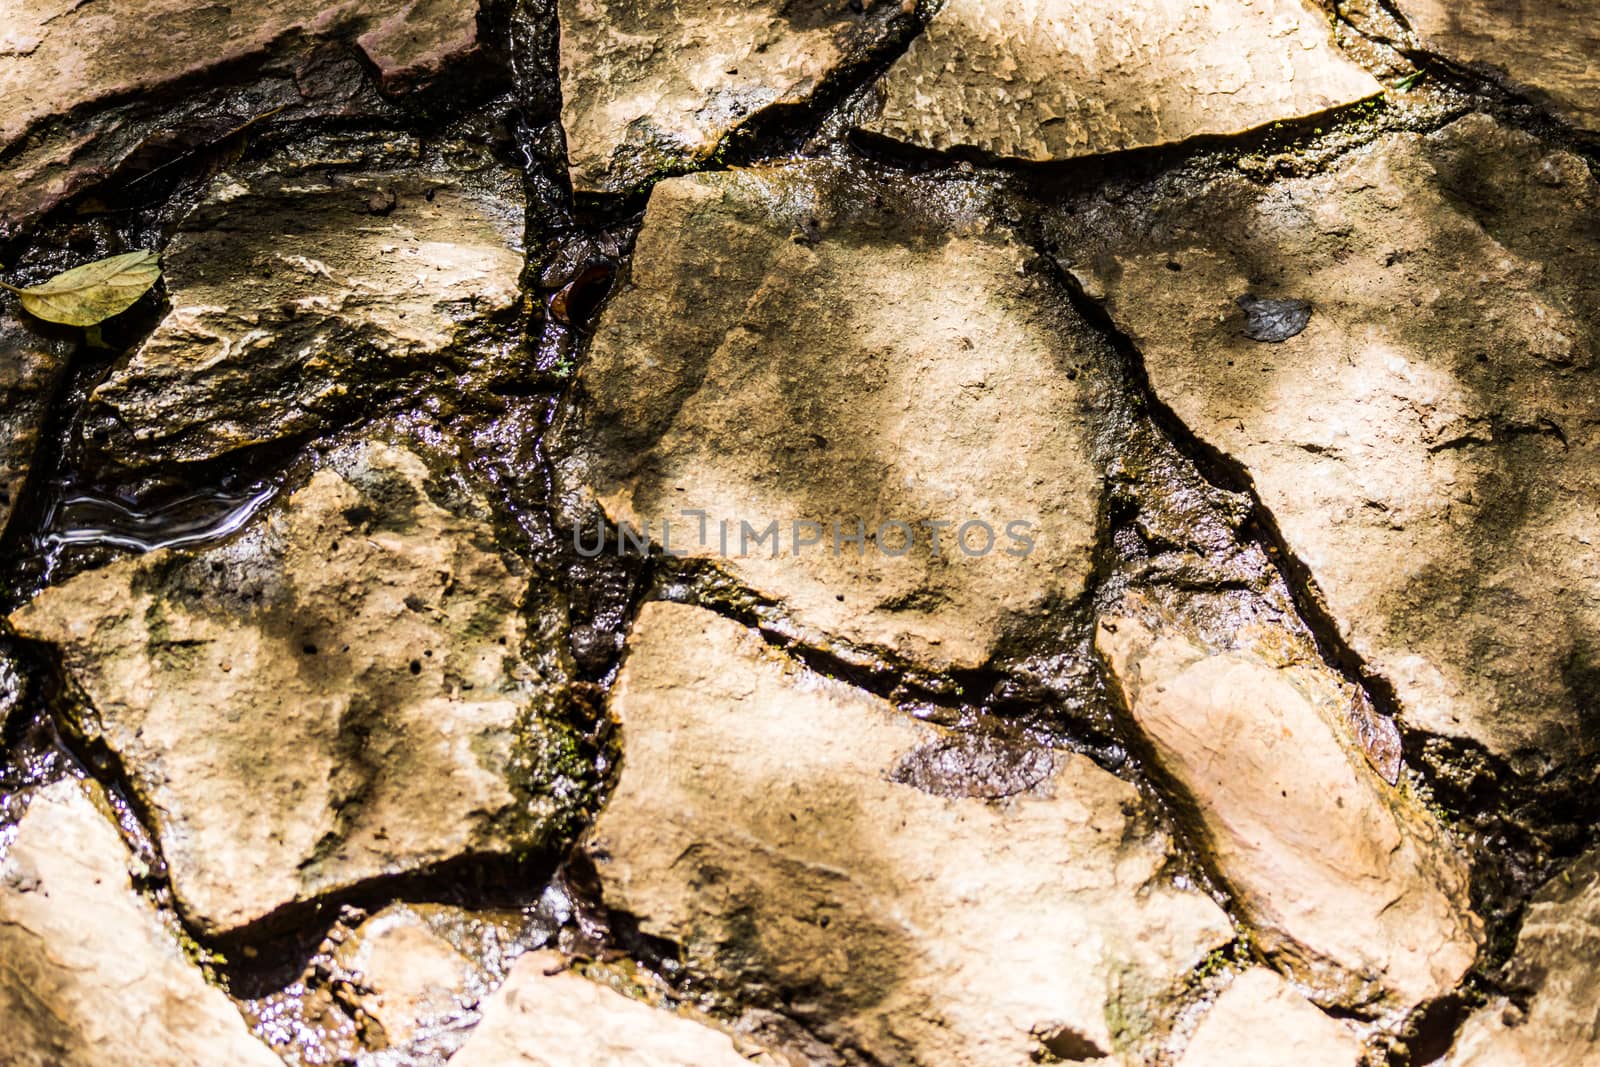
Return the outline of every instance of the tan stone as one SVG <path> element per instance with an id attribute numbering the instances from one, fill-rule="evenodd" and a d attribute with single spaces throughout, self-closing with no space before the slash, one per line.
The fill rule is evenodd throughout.
<path id="1" fill-rule="evenodd" d="M 95 806 L 78 783 L 68 779 L 34 795 L 13 843 L 0 859 L 0 1064 L 10 1067 L 189 1067 L 195 1064 L 226 1064 L 235 1067 L 283 1067 L 279 1058 L 252 1036 L 235 1008 L 184 956 L 169 926 L 133 887 L 129 870 L 133 860 L 113 824 Z"/>
<path id="2" fill-rule="evenodd" d="M 886 35 L 886 25 L 898 12 L 898 2 L 867 0 L 859 12 L 842 0 L 810 0 L 802 5 L 782 0 L 559 0 L 560 56 L 564 122 L 573 185 L 579 192 L 620 192 L 665 172 L 704 162 L 727 134 L 755 114 L 776 106 L 804 104 L 833 72 L 862 56 Z"/>
<path id="3" fill-rule="evenodd" d="M 567 516 L 590 542 L 595 502 L 612 521 L 649 532 L 673 552 L 706 559 L 785 609 L 810 638 L 884 647 L 931 669 L 983 664 L 1008 624 L 1038 619 L 1080 597 L 1089 576 L 1101 479 L 1088 445 L 1091 392 L 1077 369 L 1090 358 L 1089 331 L 1057 292 L 1023 270 L 1029 254 L 1014 242 L 972 229 L 918 238 L 905 206 L 872 207 L 878 187 L 846 168 L 819 164 L 673 179 L 655 187 L 629 275 L 605 309 L 570 404 L 550 445 Z M 967 522 L 987 522 L 995 540 L 971 526 L 963 550 L 956 539 Z M 1031 552 L 1006 532 L 1012 522 L 1028 523 L 1011 531 L 1032 538 Z M 864 530 L 871 542 L 860 550 L 841 539 Z M 945 523 L 936 556 L 931 522 Z M 774 522 L 776 539 L 755 539 Z"/>
<path id="4" fill-rule="evenodd" d="M 1220 909 L 1203 893 L 1170 882 L 1171 841 L 1153 825 L 1137 791 L 1077 754 L 1024 748 L 1009 752 L 1009 761 L 1034 771 L 1001 790 L 995 752 L 962 773 L 929 774 L 939 752 L 958 751 L 967 738 L 912 719 L 879 698 L 809 672 L 733 622 L 697 608 L 653 602 L 640 611 L 611 700 L 625 751 L 619 783 L 588 841 L 607 904 L 637 917 L 642 931 L 680 944 L 691 967 L 720 985 L 778 996 L 817 1034 L 888 1064 L 1017 1067 L 1035 1054 L 1109 1055 L 1154 1030 L 1184 974 L 1233 933 Z"/>
<path id="5" fill-rule="evenodd" d="M 1178 1067 L 1357 1067 L 1363 1052 L 1362 1043 L 1343 1025 L 1319 1011 L 1275 973 L 1262 968 L 1253 968 L 1238 976 L 1207 1013 L 1178 1062 Z"/>
<path id="6" fill-rule="evenodd" d="M 1292 970 L 1321 1000 L 1358 1004 L 1385 994 L 1407 1008 L 1453 989 L 1475 960 L 1482 927 L 1469 908 L 1467 864 L 1428 817 L 1381 781 L 1333 732 L 1351 696 L 1337 675 L 1321 665 L 1273 664 L 1247 648 L 1213 653 L 1181 635 L 1159 635 L 1134 617 L 1102 621 L 1096 640 L 1130 716 L 1194 816 L 1206 841 L 1206 854 L 1230 889 L 1262 948 Z"/>
<path id="7" fill-rule="evenodd" d="M 949 0 L 881 81 L 882 112 L 862 125 L 865 129 L 931 149 L 971 147 L 999 156 L 1044 161 L 1174 143 L 1198 136 L 1232 134 L 1358 101 L 1381 92 L 1380 84 L 1335 48 L 1326 16 L 1301 0 L 1136 0 L 1112 4 L 1097 0 Z"/>
<path id="8" fill-rule="evenodd" d="M 1600 970 L 1600 850 L 1592 850 L 1537 892 L 1528 906 L 1504 985 L 1521 993 L 1526 1011 L 1503 996 L 1493 997 L 1464 1024 L 1451 1051 L 1442 1062 L 1447 1067 L 1591 1067 L 1600 1062 L 1600 1031 L 1596 1025 L 1595 993 Z"/>
<path id="9" fill-rule="evenodd" d="M 1594 129 L 1600 126 L 1600 14 L 1591 0 L 1541 0 L 1535 4 L 1515 0 L 1402 0 L 1399 6 L 1426 46 L 1458 62 L 1506 72 L 1515 87 L 1531 90 L 1567 120 Z"/>
<path id="10" fill-rule="evenodd" d="M 501 989 L 485 1004 L 483 1020 L 459 1052 L 449 1061 L 450 1067 L 662 1067 L 749 1067 L 749 1061 L 736 1052 L 731 1037 L 687 1017 L 656 1009 L 565 969 L 561 954 L 545 951 L 526 954 L 516 962 Z"/>
<path id="11" fill-rule="evenodd" d="M 158 837 L 181 912 L 207 934 L 235 929 L 287 905 L 380 876 L 416 870 L 467 853 L 506 852 L 542 843 L 575 801 L 541 753 L 561 753 L 563 733 L 533 715 L 534 680 L 521 661 L 526 585 L 497 550 L 480 500 L 448 508 L 429 492 L 429 471 L 414 453 L 375 442 L 342 452 L 261 523 L 229 543 L 197 553 L 163 550 L 88 572 L 46 591 L 11 617 L 18 633 L 58 645 L 64 668 L 91 703 L 77 725 L 115 752 Z"/>
<path id="12" fill-rule="evenodd" d="M 1600 187 L 1582 159 L 1476 114 L 1429 136 L 1390 134 L 1318 175 L 1265 188 L 1228 177 L 1109 225 L 1127 228 L 1101 248 L 1069 228 L 1062 245 L 1079 240 L 1077 270 L 1141 351 L 1156 395 L 1204 442 L 1243 467 L 1346 642 L 1374 673 L 1394 689 L 1404 725 L 1471 741 L 1533 773 L 1594 750 L 1596 737 L 1578 724 L 1600 690 L 1600 523 L 1600 389 L 1595 358 L 1600 327 Z M 1315 307 L 1306 331 L 1278 345 L 1249 340 L 1235 298 L 1246 293 L 1309 300 Z"/>
<path id="13" fill-rule="evenodd" d="M 367 1044 L 381 1047 L 405 1045 L 450 1024 L 477 1001 L 482 989 L 482 975 L 475 964 L 431 928 L 415 910 L 404 905 L 391 905 L 366 920 L 333 954 L 334 963 L 351 984 L 354 999 L 367 1018 Z M 381 1030 L 381 1040 L 371 1030 L 373 1023 Z"/>

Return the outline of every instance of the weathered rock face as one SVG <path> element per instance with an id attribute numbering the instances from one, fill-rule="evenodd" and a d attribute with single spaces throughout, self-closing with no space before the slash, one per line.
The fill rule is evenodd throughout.
<path id="1" fill-rule="evenodd" d="M 1360 1041 L 1340 1023 L 1323 1014 L 1272 971 L 1256 967 L 1240 975 L 1210 1008 L 1177 1064 L 1182 1067 L 1357 1067 L 1363 1051 Z"/>
<path id="2" fill-rule="evenodd" d="M 1600 1061 L 1600 1036 L 1595 1017 L 1596 960 L 1600 958 L 1600 850 L 1592 850 L 1536 894 L 1524 917 L 1517 948 L 1507 968 L 1506 986 L 1525 997 L 1526 1012 L 1505 997 L 1492 998 L 1464 1025 L 1450 1054 L 1442 1061 L 1449 1067 L 1586 1067 Z"/>
<path id="3" fill-rule="evenodd" d="M 1361 100 L 1380 92 L 1380 84 L 1335 48 L 1326 18 L 1303 0 L 1215 0 L 1201 5 L 1184 0 L 1143 0 L 1114 4 L 1093 0 L 949 0 L 879 84 L 883 110 L 863 128 L 933 150 L 967 147 L 1000 156 L 1046 161 L 1177 142 L 1193 137 L 1235 133 Z"/>
<path id="4" fill-rule="evenodd" d="M 1088 244 L 1076 269 L 1142 351 L 1155 392 L 1202 440 L 1245 469 L 1342 633 L 1372 671 L 1392 685 L 1410 727 L 1473 741 L 1531 771 L 1592 751 L 1600 737 L 1583 716 L 1600 691 L 1600 539 L 1600 391 L 1595 358 L 1600 330 L 1600 187 L 1581 159 L 1474 115 L 1431 136 L 1389 135 L 1319 176 L 1265 188 L 1226 178 L 1137 218 L 1099 250 Z M 1315 307 L 1305 331 L 1277 345 L 1249 340 L 1236 295 L 1309 300 Z"/>
<path id="5" fill-rule="evenodd" d="M 112 823 L 98 811 L 77 782 L 67 780 L 46 788 L 34 797 L 13 844 L 0 861 L 0 1033 L 4 1034 L 0 1060 L 8 1067 L 85 1067 L 114 1063 L 128 1067 L 190 1067 L 197 1063 L 224 1063 L 250 1067 L 281 1067 L 281 1061 L 253 1037 L 223 992 L 211 987 L 186 959 L 156 910 L 139 897 L 130 880 L 131 857 Z"/>
<path id="6" fill-rule="evenodd" d="M 67 345 L 35 336 L 11 318 L 10 309 L 0 310 L 0 534 L 4 531 L 13 510 L 24 489 L 46 415 L 67 364 Z"/>
<path id="7" fill-rule="evenodd" d="M 1451 990 L 1473 963 L 1482 929 L 1468 906 L 1468 868 L 1422 811 L 1412 809 L 1339 742 L 1333 731 L 1352 695 L 1335 674 L 1319 664 L 1276 664 L 1249 649 L 1212 653 L 1183 636 L 1158 634 L 1134 617 L 1103 621 L 1096 640 L 1129 712 L 1165 773 L 1181 791 L 1208 843 L 1207 854 L 1231 889 L 1263 948 L 1291 969 L 1321 998 L 1348 1006 L 1386 995 L 1408 1007 Z"/>
<path id="8" fill-rule="evenodd" d="M 631 1067 L 640 1063 L 657 1067 L 749 1067 L 749 1062 L 737 1052 L 730 1036 L 681 1016 L 656 1009 L 564 969 L 565 963 L 558 952 L 533 952 L 518 960 L 501 989 L 486 1003 L 483 1020 L 460 1051 L 449 1062 L 452 1067 Z"/>
<path id="9" fill-rule="evenodd" d="M 898 0 L 867 0 L 853 5 L 842 0 L 812 0 L 799 4 L 778 0 L 714 0 L 700 3 L 654 0 L 559 0 L 560 58 L 564 121 L 573 186 L 580 192 L 622 192 L 662 173 L 705 161 L 724 137 L 751 116 L 774 106 L 804 104 L 833 73 L 864 58 L 903 17 Z"/>
<path id="10" fill-rule="evenodd" d="M 19 633 L 59 645 L 66 670 L 91 703 L 77 726 L 115 751 L 154 825 L 182 912 L 208 934 L 243 926 L 285 905 L 385 874 L 404 873 L 468 853 L 503 852 L 545 843 L 581 798 L 566 757 L 568 736 L 533 710 L 540 683 L 519 658 L 526 628 L 520 610 L 527 586 L 496 549 L 481 503 L 434 481 L 416 454 L 373 442 L 338 454 L 279 510 L 229 544 L 195 553 L 166 550 L 117 563 L 47 590 L 12 618 Z"/>
<path id="11" fill-rule="evenodd" d="M 518 178 L 482 153 L 462 145 L 448 175 L 425 167 L 418 146 L 401 141 L 397 146 L 354 146 L 356 161 L 310 158 L 250 175 L 222 177 L 182 223 L 162 259 L 172 310 L 149 338 L 93 392 L 90 411 L 113 458 L 131 463 L 208 459 L 235 449 L 325 428 L 358 399 L 406 378 L 424 381 L 480 354 L 470 350 L 472 330 L 517 305 L 524 206 Z"/>
<path id="12" fill-rule="evenodd" d="M 1210 898 L 1165 880 L 1171 842 L 1152 826 L 1136 791 L 1081 756 L 1021 747 L 968 761 L 950 757 L 976 741 L 905 717 L 881 699 L 802 669 L 741 626 L 698 608 L 653 602 L 641 610 L 611 700 L 626 754 L 618 786 L 588 840 L 608 905 L 636 916 L 643 931 L 680 944 L 691 967 L 715 983 L 776 1000 L 828 1040 L 854 1047 L 881 1062 L 1015 1067 L 1036 1052 L 1083 1058 L 1110 1054 L 1150 1032 L 1180 977 L 1232 933 Z"/>
<path id="13" fill-rule="evenodd" d="M 386 85 L 396 88 L 427 78 L 477 47 L 477 3 L 444 0 L 252 0 L 210 7 L 166 0 L 125 0 L 92 6 L 72 0 L 45 0 L 0 11 L 0 153 L 8 157 L 0 169 L 0 235 L 9 235 L 28 218 L 94 178 L 108 160 L 97 145 L 120 139 L 120 123 L 98 121 L 99 113 L 125 100 L 178 95 L 179 87 L 204 78 L 223 80 L 292 43 L 353 37 Z M 186 114 L 179 121 L 204 127 L 206 115 Z M 309 78 L 301 94 L 314 94 Z"/>
<path id="14" fill-rule="evenodd" d="M 969 230 L 919 239 L 883 183 L 846 169 L 817 165 L 675 179 L 655 187 L 629 277 L 607 306 L 552 448 L 566 513 L 575 527 L 594 528 L 588 511 L 596 501 L 613 521 L 644 530 L 674 553 L 707 558 L 786 610 L 818 638 L 876 645 L 933 668 L 984 663 L 1006 625 L 1032 619 L 1081 596 L 1089 570 L 1101 476 L 1087 453 L 1089 392 L 1078 369 L 1092 356 L 1086 328 L 1054 290 L 1022 271 L 1028 254 L 1008 239 Z"/>
<path id="15" fill-rule="evenodd" d="M 1403 0 L 1400 6 L 1425 45 L 1461 63 L 1504 71 L 1516 87 L 1533 90 L 1568 120 L 1591 129 L 1600 128 L 1600 70 L 1594 59 L 1600 52 L 1600 25 L 1592 0 L 1546 0 L 1537 4 L 1512 0 Z"/>

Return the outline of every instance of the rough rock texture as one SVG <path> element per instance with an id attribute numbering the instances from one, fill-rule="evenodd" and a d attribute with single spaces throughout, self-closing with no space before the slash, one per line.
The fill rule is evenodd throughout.
<path id="1" fill-rule="evenodd" d="M 0 13 L 0 158 L 0 235 L 7 235 L 37 212 L 95 178 L 107 161 L 99 143 L 121 141 L 125 132 L 119 119 L 98 120 L 125 101 L 178 97 L 184 84 L 209 79 L 214 83 L 246 73 L 267 56 L 302 42 L 353 36 L 387 87 L 398 88 L 437 73 L 449 62 L 477 48 L 477 4 L 468 0 L 248 0 L 222 5 L 198 5 L 177 0 L 41 0 L 35 3 L 9 4 Z M 175 124 L 205 129 L 208 116 L 182 111 Z M 312 96 L 316 89 L 308 78 L 301 95 Z"/>
<path id="2" fill-rule="evenodd" d="M 1475 114 L 1431 135 L 1388 135 L 1318 176 L 1263 188 L 1227 177 L 1151 211 L 1144 200 L 1111 225 L 1128 227 L 1099 248 L 1085 235 L 1075 269 L 1141 351 L 1157 396 L 1208 445 L 1243 467 L 1351 647 L 1396 693 L 1404 722 L 1414 728 L 1471 740 L 1531 773 L 1593 750 L 1600 737 L 1583 713 L 1600 695 L 1600 530 L 1600 389 L 1595 366 L 1600 329 L 1600 188 L 1584 161 Z M 1247 339 L 1236 295 L 1309 299 L 1316 308 L 1304 333 L 1272 346 Z M 1070 221 L 1059 236 L 1064 248 L 1074 240 Z"/>
<path id="3" fill-rule="evenodd" d="M 1600 14 L 1592 0 L 1542 0 L 1534 4 L 1523 0 L 1403 0 L 1399 5 L 1425 45 L 1458 62 L 1503 71 L 1516 87 L 1531 90 L 1565 118 L 1590 129 L 1600 129 Z"/>
<path id="4" fill-rule="evenodd" d="M 13 844 L 0 860 L 0 1061 L 7 1067 L 191 1067 L 198 1063 L 262 1067 L 282 1067 L 281 1061 L 249 1033 L 242 1018 L 221 991 L 211 987 L 185 957 L 164 921 L 133 887 L 129 871 L 133 860 L 115 829 L 76 782 L 67 779 L 35 794 Z"/>
<path id="5" fill-rule="evenodd" d="M 1504 987 L 1516 992 L 1525 1010 L 1504 997 L 1494 997 L 1465 1023 L 1450 1054 L 1444 1060 L 1445 1067 L 1589 1067 L 1600 1062 L 1600 1027 L 1596 1020 L 1595 992 L 1600 951 L 1600 850 L 1592 850 L 1538 892 L 1525 913 L 1518 943 L 1504 979 Z"/>
<path id="6" fill-rule="evenodd" d="M 931 668 L 984 663 L 1007 623 L 1035 618 L 1080 596 L 1088 576 L 1101 485 L 1086 442 L 1090 394 L 1077 369 L 1089 358 L 1088 330 L 1056 291 L 1023 270 L 1027 252 L 1004 238 L 968 230 L 925 238 L 871 178 L 826 164 L 673 179 L 655 187 L 628 278 L 606 308 L 552 450 L 568 516 L 592 544 L 591 504 L 598 502 L 612 521 L 648 531 L 675 553 L 708 558 L 824 637 L 885 647 Z M 1014 521 L 1031 541 L 1032 551 L 1006 533 Z M 864 547 L 841 540 L 863 529 L 871 542 Z M 933 522 L 943 523 L 935 556 Z"/>
<path id="7" fill-rule="evenodd" d="M 66 366 L 69 346 L 36 336 L 13 318 L 14 313 L 10 307 L 0 308 L 0 534 L 4 531 L 13 510 L 25 486 L 45 419 Z"/>
<path id="8" fill-rule="evenodd" d="M 481 997 L 484 987 L 480 968 L 431 928 L 417 911 L 405 905 L 392 905 L 369 918 L 332 954 L 337 971 L 350 976 L 350 997 L 363 1017 L 364 1039 L 369 1047 L 385 1048 L 409 1044 L 449 1024 Z"/>
<path id="9" fill-rule="evenodd" d="M 532 952 L 519 959 L 501 989 L 485 1004 L 484 1018 L 462 1049 L 449 1062 L 451 1067 L 637 1067 L 749 1067 L 749 1061 L 737 1053 L 730 1036 L 673 1013 L 656 1009 L 564 969 L 565 963 L 559 952 Z"/>
<path id="10" fill-rule="evenodd" d="M 880 83 L 882 114 L 863 123 L 871 131 L 928 148 L 972 147 L 994 155 L 1044 161 L 1178 142 L 1195 136 L 1231 134 L 1358 101 L 1382 91 L 1378 82 L 1335 48 L 1326 17 L 1302 0 L 1141 0 L 1112 4 L 1097 0 L 949 0 Z"/>
<path id="11" fill-rule="evenodd" d="M 151 336 L 93 392 L 91 409 L 113 457 L 133 463 L 208 459 L 234 449 L 324 428 L 359 398 L 369 398 L 382 383 L 412 376 L 425 381 L 473 352 L 452 352 L 488 319 L 517 305 L 524 204 L 517 177 L 480 152 L 461 146 L 448 173 L 425 167 L 417 145 L 400 140 L 374 160 L 338 166 L 336 156 L 272 164 L 265 173 L 223 176 L 182 223 L 162 259 L 172 309 Z"/>
<path id="12" fill-rule="evenodd" d="M 1202 1021 L 1176 1067 L 1357 1067 L 1362 1055 L 1362 1043 L 1343 1025 L 1323 1014 L 1272 971 L 1256 967 L 1240 975 L 1217 1000 Z"/>
<path id="13" fill-rule="evenodd" d="M 773 106 L 803 104 L 832 73 L 861 58 L 886 37 L 892 19 L 899 15 L 899 0 L 871 0 L 853 5 L 842 0 L 701 0 L 559 0 L 560 56 L 564 122 L 573 186 L 580 192 L 621 192 L 662 173 L 704 161 L 726 135 L 751 116 Z"/>
<path id="14" fill-rule="evenodd" d="M 1170 841 L 1152 826 L 1135 789 L 1074 754 L 1020 748 L 1010 758 L 1033 772 L 1004 790 L 993 787 L 1003 774 L 994 759 L 913 786 L 911 771 L 962 739 L 904 715 L 882 700 L 804 669 L 734 622 L 695 607 L 652 602 L 639 615 L 611 701 L 626 752 L 618 786 L 588 840 L 608 905 L 636 916 L 643 931 L 680 944 L 691 967 L 720 985 L 762 991 L 831 1042 L 851 1044 L 886 1064 L 1014 1067 L 1048 1051 L 1106 1055 L 1148 1033 L 1181 976 L 1232 934 L 1223 914 L 1206 895 L 1168 882 Z"/>
<path id="15" fill-rule="evenodd" d="M 533 712 L 538 683 L 519 658 L 526 625 L 519 611 L 527 588 L 496 549 L 479 500 L 449 499 L 414 453 L 376 442 L 340 453 L 265 521 L 226 545 L 195 553 L 164 550 L 92 571 L 46 591 L 11 618 L 19 633 L 59 645 L 66 671 L 91 704 L 77 725 L 114 751 L 153 821 L 183 914 L 208 934 L 239 927 L 290 903 L 386 874 L 407 872 L 468 853 L 502 852 L 541 843 L 569 811 L 562 733 Z"/>
<path id="16" fill-rule="evenodd" d="M 1335 674 L 1319 664 L 1276 664 L 1249 649 L 1214 653 L 1179 635 L 1159 635 L 1134 617 L 1102 621 L 1095 643 L 1108 664 L 1120 696 L 1162 770 L 1179 789 L 1207 839 L 1206 853 L 1230 888 L 1264 949 L 1289 967 L 1322 999 L 1350 1005 L 1385 993 L 1407 1007 L 1449 991 L 1473 963 L 1482 931 L 1468 904 L 1468 873 L 1465 861 L 1444 842 L 1441 830 L 1383 783 L 1333 732 L 1351 695 Z"/>

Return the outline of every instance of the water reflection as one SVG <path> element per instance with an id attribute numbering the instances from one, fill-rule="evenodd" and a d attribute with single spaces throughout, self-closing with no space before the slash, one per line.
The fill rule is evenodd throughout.
<path id="1" fill-rule="evenodd" d="M 213 490 L 189 493 L 155 506 L 142 506 L 109 496 L 81 493 L 64 496 L 59 502 L 43 540 L 46 546 L 106 546 L 139 552 L 197 544 L 228 536 L 242 529 L 276 494 L 276 485 L 256 483 L 239 490 Z"/>

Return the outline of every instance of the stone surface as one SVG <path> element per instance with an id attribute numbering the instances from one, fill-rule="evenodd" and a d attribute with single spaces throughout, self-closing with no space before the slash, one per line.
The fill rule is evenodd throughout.
<path id="1" fill-rule="evenodd" d="M 1198 136 L 1232 134 L 1358 101 L 1381 92 L 1381 85 L 1335 47 L 1327 17 L 1302 0 L 1139 0 L 1111 5 L 1098 0 L 949 0 L 881 81 L 882 112 L 862 125 L 873 132 L 931 149 L 970 147 L 998 156 L 1047 161 L 1178 142 Z"/>
<path id="2" fill-rule="evenodd" d="M 0 14 L 0 157 L 0 234 L 9 235 L 32 216 L 92 181 L 128 154 L 126 101 L 147 105 L 167 97 L 173 110 L 170 128 L 205 130 L 213 116 L 184 109 L 182 96 L 198 82 L 218 83 L 260 74 L 253 69 L 269 57 L 305 43 L 353 37 L 387 88 L 403 88 L 425 80 L 477 47 L 477 3 L 466 0 L 244 0 L 224 6 L 195 5 L 177 0 L 117 0 L 90 4 L 77 0 L 45 0 L 8 6 Z M 316 95 L 312 78 L 300 85 L 302 98 Z"/>
<path id="3" fill-rule="evenodd" d="M 365 1043 L 370 1047 L 383 1048 L 407 1045 L 455 1021 L 465 1009 L 475 1005 L 485 989 L 482 970 L 430 927 L 419 913 L 406 905 L 391 905 L 366 920 L 332 955 L 338 972 L 349 976 L 351 997 L 362 1016 Z"/>
<path id="4" fill-rule="evenodd" d="M 451 367 L 484 357 L 470 348 L 472 331 L 517 306 L 524 212 L 519 179 L 479 150 L 459 146 L 449 173 L 426 166 L 420 146 L 399 138 L 366 157 L 363 145 L 271 163 L 265 172 L 222 176 L 183 221 L 162 257 L 171 310 L 149 338 L 92 393 L 90 415 L 105 434 L 104 448 L 116 459 L 132 463 L 205 460 L 247 446 L 322 429 L 376 389 L 407 380 L 427 381 Z"/>
<path id="5" fill-rule="evenodd" d="M 1361 1042 L 1343 1025 L 1320 1012 L 1276 974 L 1263 968 L 1254 968 L 1239 975 L 1206 1014 L 1176 1067 L 1357 1067 L 1363 1052 Z"/>
<path id="6" fill-rule="evenodd" d="M 0 534 L 4 530 L 24 490 L 47 414 L 67 364 L 69 346 L 37 336 L 14 318 L 13 305 L 0 310 Z"/>
<path id="7" fill-rule="evenodd" d="M 75 782 L 67 779 L 35 794 L 15 841 L 0 859 L 0 1035 L 0 1062 L 7 1067 L 189 1067 L 200 1062 L 245 1067 L 282 1067 L 281 1061 L 251 1035 L 224 993 L 210 986 L 185 957 L 167 924 L 133 887 L 129 870 L 133 860 L 114 827 Z"/>
<path id="8" fill-rule="evenodd" d="M 1135 617 L 1102 620 L 1096 641 L 1128 713 L 1200 827 L 1208 856 L 1254 929 L 1258 944 L 1329 1003 L 1360 1004 L 1385 994 L 1407 1008 L 1453 989 L 1474 961 L 1482 928 L 1468 906 L 1468 866 L 1430 819 L 1385 784 L 1334 734 L 1352 694 L 1337 676 L 1319 664 L 1277 664 L 1248 648 L 1213 653 L 1180 634 L 1159 634 Z"/>
<path id="9" fill-rule="evenodd" d="M 871 0 L 853 5 L 842 0 L 716 0 L 694 3 L 677 0 L 559 0 L 560 56 L 564 124 L 573 185 L 579 192 L 620 192 L 667 172 L 705 162 L 724 137 L 750 117 L 774 106 L 804 104 L 831 74 L 863 58 L 886 37 L 893 20 L 901 16 L 898 0 Z"/>
<path id="10" fill-rule="evenodd" d="M 1516 992 L 1526 1011 L 1503 996 L 1492 998 L 1464 1024 L 1449 1055 L 1442 1061 L 1446 1067 L 1589 1067 L 1600 1062 L 1600 1027 L 1596 1020 L 1595 992 L 1600 958 L 1600 850 L 1592 850 L 1537 892 L 1525 913 L 1517 946 L 1508 966 L 1503 986 Z"/>
<path id="11" fill-rule="evenodd" d="M 243 926 L 282 907 L 382 875 L 405 873 L 466 854 L 507 852 L 544 843 L 577 801 L 564 757 L 567 736 L 535 711 L 542 683 L 522 661 L 526 586 L 496 549 L 482 503 L 434 478 L 416 455 L 397 446 L 370 442 L 338 453 L 268 518 L 228 543 L 196 553 L 163 550 L 86 573 L 45 592 L 11 617 L 19 633 L 58 645 L 67 674 L 90 701 L 77 726 L 114 751 L 154 826 L 182 913 L 202 931 L 215 933 Z"/>
<path id="12" fill-rule="evenodd" d="M 665 1010 L 658 1010 L 567 970 L 561 954 L 542 950 L 520 957 L 501 989 L 485 1004 L 483 1020 L 459 1052 L 449 1061 L 450 1067 L 636 1067 L 750 1067 L 727 1034 Z"/>
<path id="13" fill-rule="evenodd" d="M 1593 0 L 1542 0 L 1536 4 L 1518 0 L 1404 0 L 1398 5 L 1426 46 L 1457 62 L 1504 72 L 1515 87 L 1533 91 L 1566 119 L 1590 129 L 1600 128 L 1600 19 Z"/>
<path id="14" fill-rule="evenodd" d="M 608 304 L 551 448 L 568 520 L 593 544 L 593 503 L 613 521 L 649 531 L 675 553 L 707 558 L 764 597 L 777 601 L 814 637 L 878 646 L 933 669 L 982 664 L 1007 626 L 1025 624 L 1079 598 L 1089 573 L 1102 480 L 1087 443 L 1091 393 L 1079 368 L 1092 356 L 1088 330 L 1059 293 L 1023 269 L 1029 253 L 1008 239 L 935 218 L 914 219 L 916 206 L 894 203 L 890 183 L 845 168 L 819 164 L 675 179 L 655 187 L 628 277 Z M 987 522 L 995 540 L 971 526 L 963 550 L 955 542 L 967 522 Z M 1031 551 L 1005 531 L 1014 521 L 1031 541 Z M 873 543 L 857 548 L 842 539 L 863 530 Z M 934 522 L 946 524 L 934 551 Z M 940 237 L 915 236 L 924 224 Z M 756 539 L 773 522 L 775 538 Z"/>
<path id="15" fill-rule="evenodd" d="M 636 917 L 643 931 L 679 944 L 690 967 L 715 983 L 781 1003 L 822 1038 L 888 1064 L 1016 1067 L 1034 1054 L 1111 1055 L 1151 1032 L 1184 974 L 1233 934 L 1222 912 L 1206 895 L 1170 882 L 1171 842 L 1153 824 L 1136 790 L 1076 754 L 1022 749 L 1012 762 L 1039 761 L 1026 779 L 996 790 L 996 762 L 921 788 L 906 781 L 929 753 L 961 740 L 847 684 L 817 676 L 771 648 L 751 631 L 703 609 L 656 602 L 641 610 L 611 700 L 626 753 L 617 787 L 588 840 L 607 904 Z"/>
<path id="16" fill-rule="evenodd" d="M 1583 160 L 1475 114 L 1429 136 L 1390 134 L 1318 175 L 1263 188 L 1233 177 L 1174 195 L 1156 211 L 1140 197 L 1101 215 L 1105 243 L 1065 221 L 1056 236 L 1079 257 L 1073 268 L 1142 352 L 1155 393 L 1205 443 L 1244 469 L 1344 638 L 1375 675 L 1394 688 L 1404 725 L 1472 741 L 1530 774 L 1594 750 L 1600 737 L 1584 713 L 1600 694 L 1600 526 L 1600 388 L 1595 367 L 1600 318 L 1600 187 Z M 1304 333 L 1276 345 L 1249 340 L 1234 298 L 1245 293 L 1310 300 L 1316 308 Z"/>

